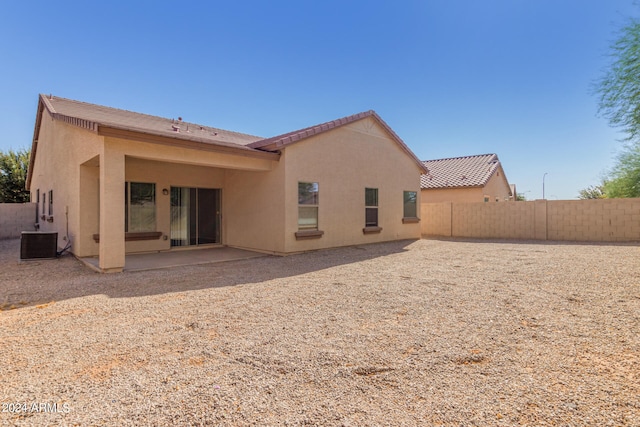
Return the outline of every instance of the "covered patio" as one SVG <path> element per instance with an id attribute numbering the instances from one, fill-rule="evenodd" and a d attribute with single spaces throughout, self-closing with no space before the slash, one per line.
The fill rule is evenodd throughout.
<path id="1" fill-rule="evenodd" d="M 220 247 L 197 248 L 185 250 L 174 250 L 162 252 L 127 254 L 125 257 L 125 262 L 124 271 L 141 271 L 192 265 L 206 264 L 248 259 L 267 256 L 267 254 L 234 248 Z M 83 257 L 77 258 L 90 268 L 100 272 L 99 257 Z"/>

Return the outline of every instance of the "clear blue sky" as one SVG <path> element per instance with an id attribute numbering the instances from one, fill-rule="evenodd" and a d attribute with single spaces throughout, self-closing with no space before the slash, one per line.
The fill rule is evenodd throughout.
<path id="1" fill-rule="evenodd" d="M 580 189 L 598 183 L 603 172 L 611 167 L 622 135 L 597 116 L 597 101 L 590 88 L 609 63 L 608 48 L 619 28 L 631 17 L 638 17 L 640 10 L 632 0 L 558 0 L 288 1 L 114 1 L 4 1 L 0 22 L 0 111 L 3 129 L 0 144 L 2 150 L 31 147 L 38 92 L 170 118 L 181 116 L 187 121 L 268 137 L 370 109 L 376 110 L 422 160 L 497 152 L 509 180 L 529 199 L 541 198 L 543 173 L 546 173 L 546 198 L 574 199 Z"/>

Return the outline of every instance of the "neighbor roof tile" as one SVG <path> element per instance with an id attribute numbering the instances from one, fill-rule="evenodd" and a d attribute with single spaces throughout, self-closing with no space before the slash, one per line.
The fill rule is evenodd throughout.
<path id="1" fill-rule="evenodd" d="M 500 165 L 500 162 L 496 154 L 478 155 L 423 161 L 424 166 L 428 169 L 428 173 L 421 176 L 421 188 L 426 189 L 463 187 L 477 187 L 486 185 L 493 174 Z"/>

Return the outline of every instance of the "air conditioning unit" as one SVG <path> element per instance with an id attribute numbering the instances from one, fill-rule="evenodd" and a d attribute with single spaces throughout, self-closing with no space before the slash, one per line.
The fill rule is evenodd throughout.
<path id="1" fill-rule="evenodd" d="M 57 254 L 57 248 L 58 232 L 31 232 L 23 231 L 21 235 L 21 247 L 20 260 L 38 259 L 45 259 L 56 258 Z"/>

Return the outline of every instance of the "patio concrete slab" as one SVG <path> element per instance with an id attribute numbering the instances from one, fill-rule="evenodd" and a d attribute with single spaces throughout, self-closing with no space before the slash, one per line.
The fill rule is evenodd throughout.
<path id="1" fill-rule="evenodd" d="M 163 252 L 136 254 L 132 254 L 126 255 L 124 271 L 141 271 L 182 266 L 214 263 L 270 256 L 266 254 L 229 247 L 215 247 L 206 249 L 198 248 L 186 250 L 175 250 Z M 99 271 L 99 261 L 98 257 L 78 258 L 90 267 Z"/>

